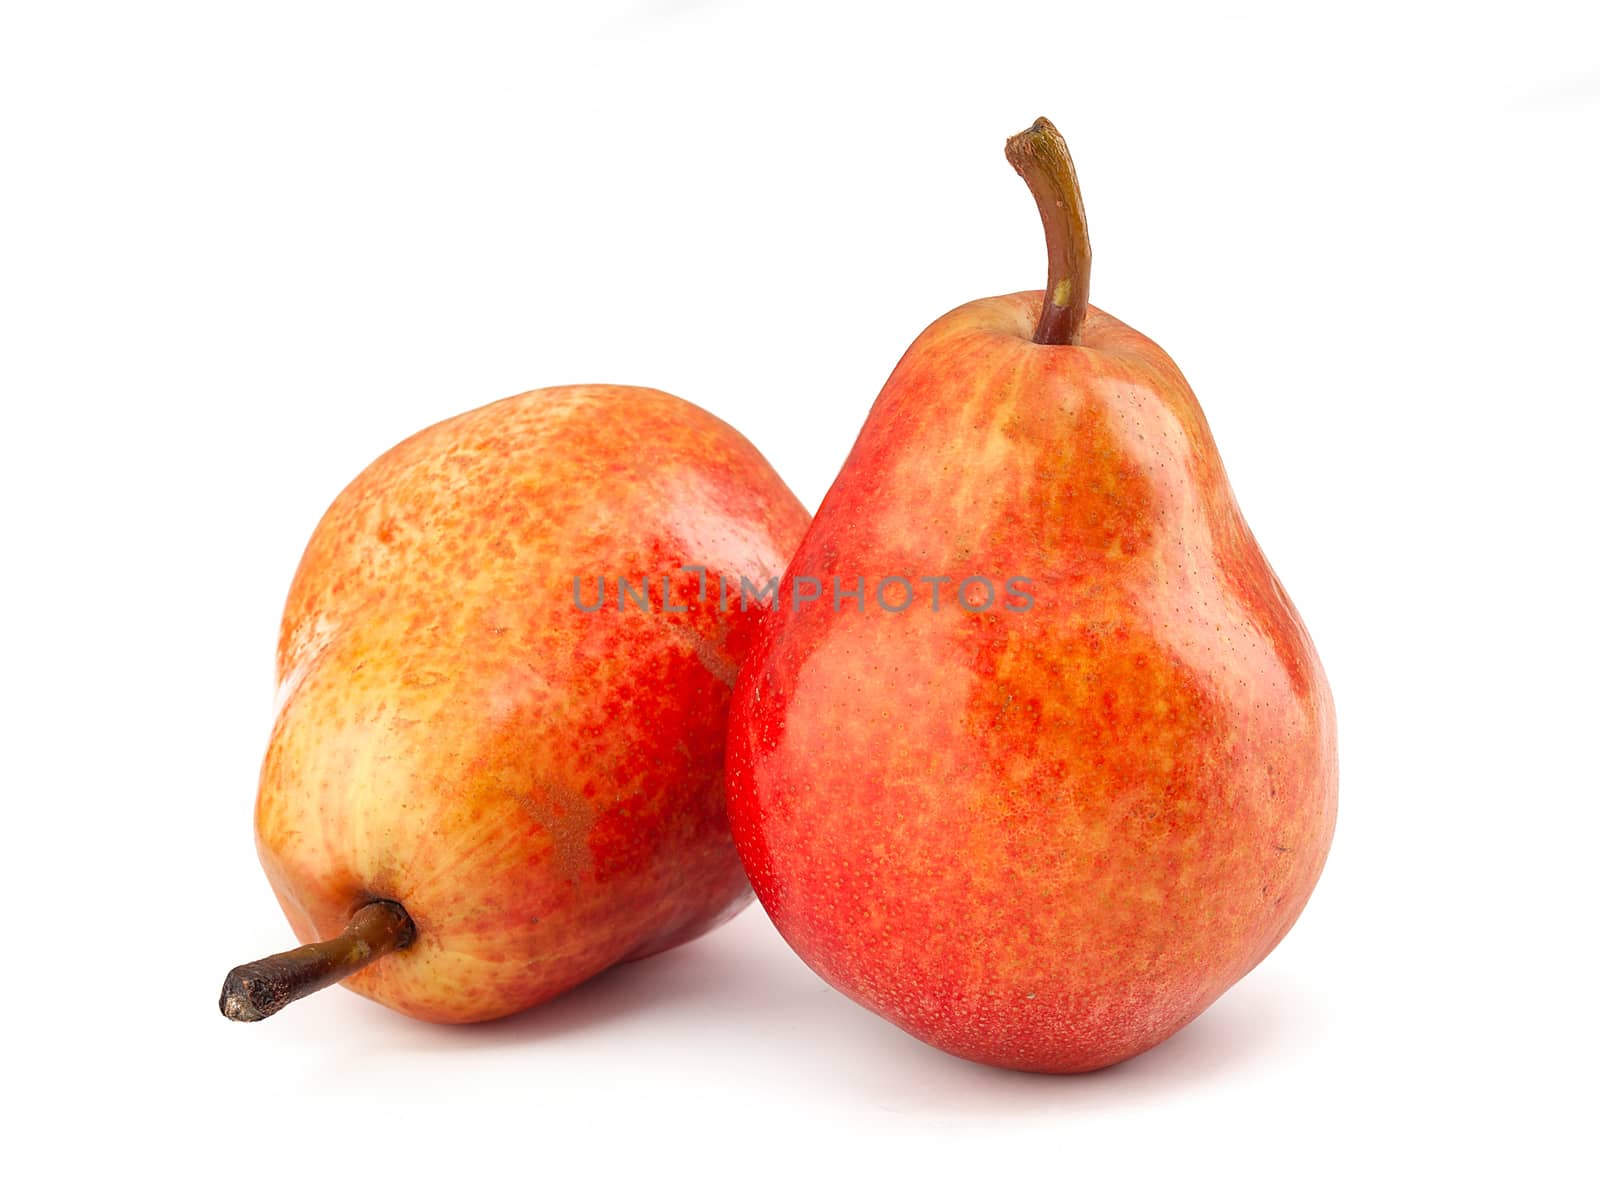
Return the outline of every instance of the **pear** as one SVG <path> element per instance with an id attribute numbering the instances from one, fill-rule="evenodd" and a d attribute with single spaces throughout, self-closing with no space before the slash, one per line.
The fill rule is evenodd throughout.
<path id="1" fill-rule="evenodd" d="M 220 1007 L 231 1019 L 256 1020 L 335 980 L 406 1015 L 441 1023 L 487 1020 L 537 1005 L 616 963 L 660 952 L 707 931 L 747 904 L 749 893 L 726 824 L 723 766 L 726 712 L 737 669 L 763 608 L 725 593 L 742 578 L 759 585 L 781 572 L 809 517 L 757 450 L 731 427 L 691 404 L 654 389 L 597 385 L 543 389 L 503 400 L 425 429 L 376 460 L 332 504 L 310 540 L 289 593 L 278 644 L 279 701 L 254 814 L 260 862 L 297 937 L 311 945 L 235 969 L 225 984 Z"/>
<path id="2" fill-rule="evenodd" d="M 1077 177 L 1060 134 L 1044 119 L 1006 145 L 1043 215 L 1050 266 L 1047 290 L 973 301 L 923 331 L 892 373 L 784 576 L 785 609 L 768 614 L 734 691 L 728 747 L 729 820 L 758 897 L 791 947 L 832 986 L 941 1050 L 987 1064 L 1043 1072 L 1083 1072 L 1120 1062 L 1169 1038 L 1264 958 L 1296 921 L 1325 862 L 1334 825 L 1337 775 L 1333 699 L 1308 633 L 1241 516 L 1201 408 L 1174 362 L 1149 339 L 1087 303 L 1090 251 Z"/>

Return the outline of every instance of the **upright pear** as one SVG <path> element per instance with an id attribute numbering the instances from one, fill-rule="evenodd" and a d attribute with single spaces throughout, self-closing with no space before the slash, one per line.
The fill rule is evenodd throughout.
<path id="1" fill-rule="evenodd" d="M 923 332 L 895 368 L 785 574 L 783 608 L 767 616 L 733 694 L 728 751 L 730 814 L 737 845 L 758 897 L 789 944 L 834 987 L 942 1050 L 988 1064 L 1045 1072 L 1091 1071 L 1143 1052 L 1183 1027 L 1268 954 L 1299 916 L 1324 865 L 1336 817 L 1334 702 L 1307 631 L 1240 514 L 1201 408 L 1174 362 L 1149 339 L 1087 303 L 1090 251 L 1075 171 L 1057 131 L 1043 119 L 1007 143 L 1007 155 L 1032 189 L 1044 220 L 1051 267 L 1046 290 L 977 301 L 950 312 Z"/>
<path id="2" fill-rule="evenodd" d="M 700 935 L 748 903 L 748 890 L 727 829 L 722 772 L 727 701 L 759 610 L 728 608 L 717 589 L 742 577 L 760 585 L 783 569 L 808 516 L 751 443 L 712 415 L 655 389 L 596 385 L 534 390 L 429 427 L 379 458 L 337 498 L 313 534 L 289 593 L 278 648 L 280 703 L 261 775 L 255 818 L 260 862 L 297 936 L 311 945 L 235 969 L 225 983 L 220 1006 L 231 1018 L 254 1021 L 335 980 L 410 1016 L 443 1023 L 486 1020 L 534 1006 L 618 962 L 655 953 Z"/>

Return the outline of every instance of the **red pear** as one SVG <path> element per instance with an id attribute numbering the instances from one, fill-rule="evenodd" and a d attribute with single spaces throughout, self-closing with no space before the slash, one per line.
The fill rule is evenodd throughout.
<path id="1" fill-rule="evenodd" d="M 747 903 L 749 893 L 727 828 L 722 774 L 727 701 L 760 610 L 725 609 L 717 585 L 775 577 L 801 536 L 808 515 L 758 452 L 732 428 L 691 404 L 652 389 L 599 385 L 535 390 L 429 427 L 379 458 L 338 497 L 314 532 L 290 591 L 278 649 L 280 703 L 260 782 L 255 822 L 261 864 L 297 936 L 314 944 L 234 970 L 220 1002 L 231 1019 L 254 1020 L 346 975 L 351 989 L 419 1019 L 454 1023 L 492 1019 L 536 1005 L 616 963 L 655 953 L 704 933 Z"/>
<path id="2" fill-rule="evenodd" d="M 971 302 L 939 319 L 914 342 L 889 379 L 785 575 L 783 608 L 768 615 L 734 692 L 728 749 L 730 814 L 736 841 L 757 894 L 788 943 L 832 986 L 935 1046 L 978 1062 L 1042 1072 L 1090 1071 L 1134 1056 L 1173 1035 L 1264 958 L 1296 921 L 1323 867 L 1335 822 L 1336 760 L 1333 700 L 1307 631 L 1240 514 L 1201 408 L 1174 362 L 1149 339 L 1088 304 L 1089 247 L 1075 171 L 1060 135 L 1043 119 L 1008 143 L 1008 156 L 1032 188 L 1044 220 L 1051 265 L 1048 290 Z"/>

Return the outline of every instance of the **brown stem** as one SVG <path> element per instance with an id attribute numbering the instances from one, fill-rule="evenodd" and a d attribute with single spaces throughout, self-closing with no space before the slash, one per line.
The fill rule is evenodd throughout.
<path id="1" fill-rule="evenodd" d="M 1049 267 L 1043 310 L 1033 340 L 1040 344 L 1075 344 L 1087 309 L 1091 256 L 1086 219 L 1078 179 L 1066 143 L 1053 124 L 1041 116 L 1029 129 L 1011 137 L 1006 144 L 1006 158 L 1028 185 L 1036 200 L 1045 230 Z"/>
<path id="2" fill-rule="evenodd" d="M 379 900 L 358 909 L 341 935 L 326 941 L 308 945 L 234 968 L 225 979 L 219 1004 L 222 1014 L 235 1021 L 254 1022 L 267 1018 L 295 1000 L 334 984 L 384 955 L 408 947 L 415 939 L 416 929 L 407 911 L 396 902 Z"/>

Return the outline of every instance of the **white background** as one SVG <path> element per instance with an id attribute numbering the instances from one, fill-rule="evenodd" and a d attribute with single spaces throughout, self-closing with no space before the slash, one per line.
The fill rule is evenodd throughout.
<path id="1" fill-rule="evenodd" d="M 1595 883 L 1596 210 L 1600 208 L 1600 29 L 1588 4 L 958 4 L 240 4 L 8 3 L 0 27 L 0 347 L 4 490 L 4 1071 L 15 1089 L 0 1150 L 51 1171 L 85 1160 L 245 1174 L 308 1157 L 367 1173 L 667 1174 L 1378 1173 L 1431 1163 L 1454 1173 L 1509 1164 L 1547 1175 L 1593 1166 Z M 1042 237 L 1028 192 L 1002 159 L 1002 140 L 1044 112 L 1066 132 L 1084 183 L 1095 250 L 1093 301 L 1165 345 L 1199 392 L 1246 515 L 1317 639 L 1341 712 L 1342 808 L 1331 863 L 1297 929 L 1267 962 L 1173 1041 L 1126 1066 L 1076 1079 L 1005 1074 L 942 1057 L 831 992 L 791 955 L 758 909 L 686 949 L 615 972 L 534 1013 L 476 1029 L 430 1028 L 336 989 L 257 1027 L 227 1024 L 214 1006 L 225 968 L 289 941 L 252 851 L 250 806 L 269 719 L 276 620 L 300 550 L 326 503 L 371 458 L 418 427 L 523 388 L 585 380 L 654 384 L 696 401 L 743 429 L 814 509 L 896 358 L 924 324 L 957 303 L 1043 283 Z"/>

